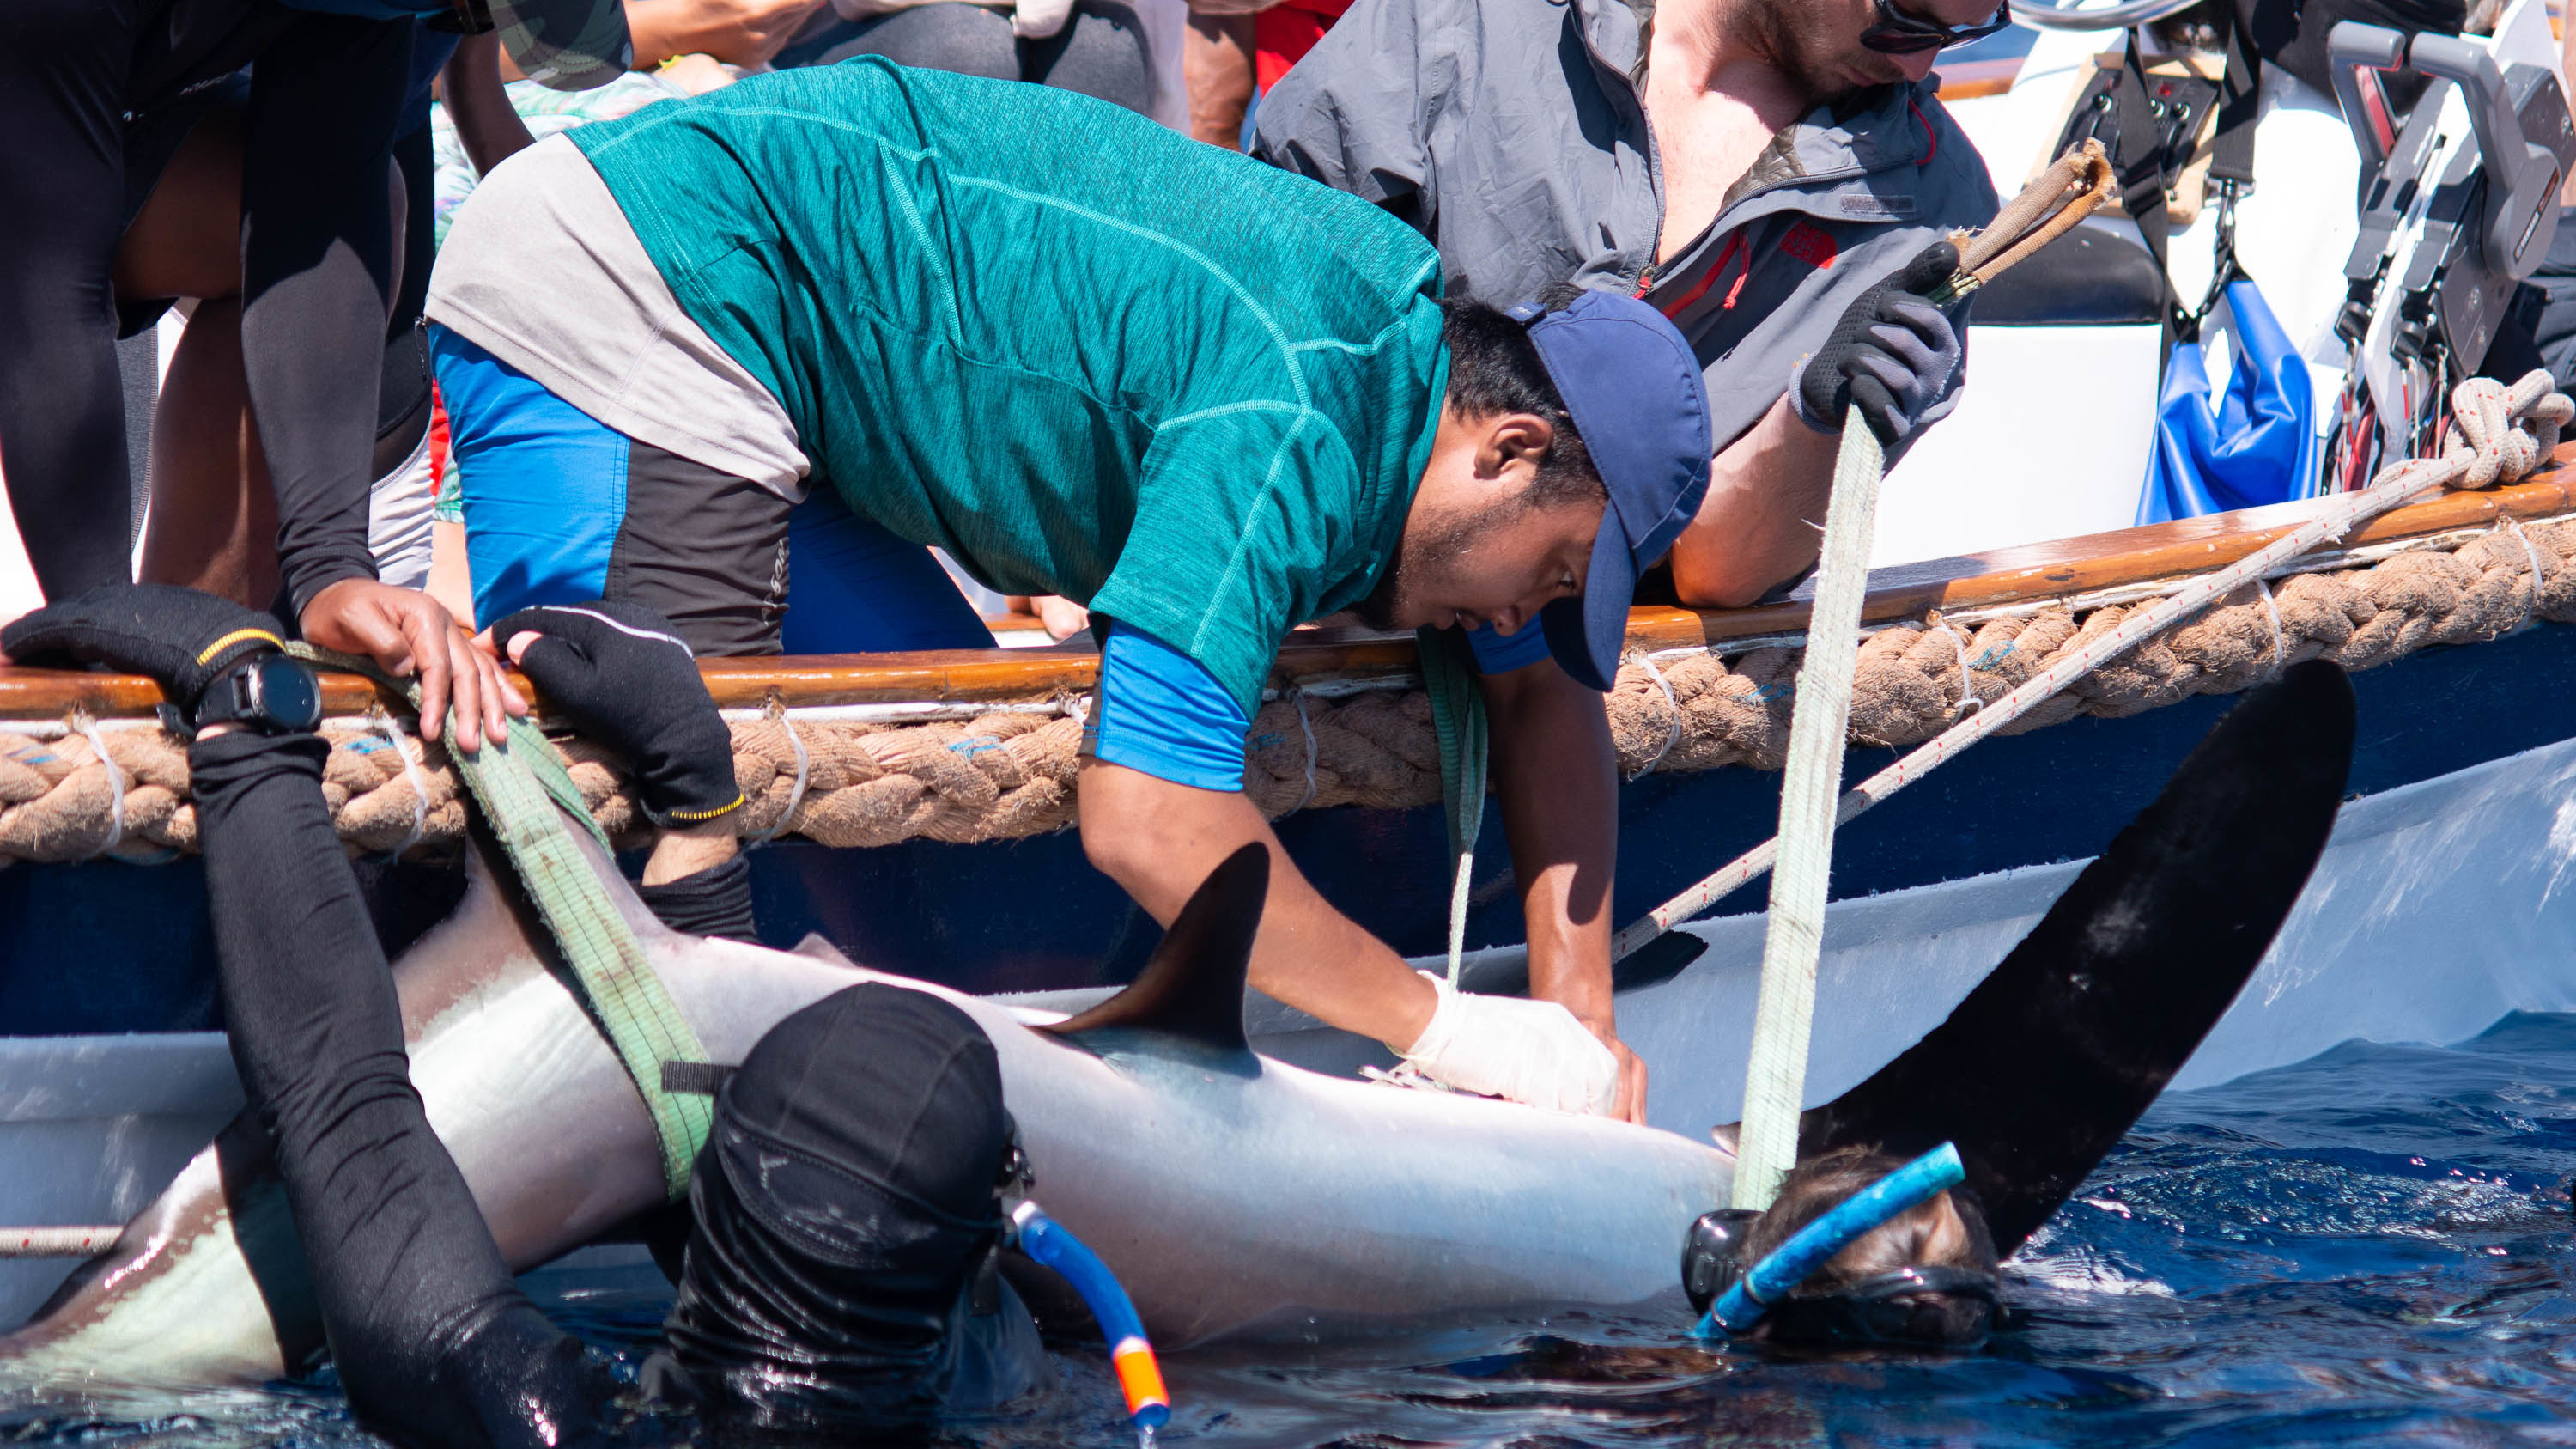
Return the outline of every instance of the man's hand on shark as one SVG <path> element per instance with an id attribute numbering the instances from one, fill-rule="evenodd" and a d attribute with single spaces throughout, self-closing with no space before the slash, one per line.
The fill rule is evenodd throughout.
<path id="1" fill-rule="evenodd" d="M 1646 1124 L 1645 1107 L 1646 1103 L 1647 1069 L 1643 1059 L 1618 1038 L 1614 1027 L 1607 1023 L 1577 1018 L 1610 1050 L 1618 1064 L 1618 1085 L 1609 1115 L 1618 1120 L 1642 1126 Z"/>

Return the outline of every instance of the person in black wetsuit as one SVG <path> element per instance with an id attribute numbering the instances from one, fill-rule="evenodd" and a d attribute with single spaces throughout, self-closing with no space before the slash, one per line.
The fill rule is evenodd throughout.
<path id="1" fill-rule="evenodd" d="M 499 725 L 509 695 L 496 665 L 425 595 L 378 584 L 367 548 L 367 507 L 392 270 L 388 167 L 418 17 L 450 15 L 450 0 L 10 0 L 0 11 L 0 343 L 0 461 L 16 523 L 45 596 L 56 601 L 129 576 L 126 436 L 115 350 L 121 301 L 114 280 L 120 241 L 200 118 L 249 67 L 239 186 L 241 334 L 249 393 L 276 498 L 283 597 L 306 637 L 420 676 L 436 722 L 452 688 L 464 743 Z M 626 40 L 618 0 L 453 0 L 456 24 L 489 28 L 497 18 L 531 73 L 609 78 L 621 67 Z"/>
<path id="2" fill-rule="evenodd" d="M 245 1087 L 272 1139 L 340 1378 L 359 1421 L 396 1442 L 431 1449 L 561 1449 L 600 1422 L 616 1389 L 603 1366 L 523 1297 L 411 1084 L 392 978 L 322 794 L 318 694 L 262 616 L 193 590 L 124 584 L 34 612 L 0 632 L 0 648 L 22 661 L 103 663 L 153 676 L 197 731 L 189 748 L 228 1035 Z M 1004 1223 L 997 1195 L 1016 1157 L 993 1046 L 966 1014 L 928 994 L 868 983 L 793 1014 L 761 1039 L 719 1091 L 713 1132 L 695 1170 L 677 1298 L 646 1386 L 661 1398 L 693 1402 L 715 1427 L 885 1438 L 1021 1398 L 1051 1375 L 1027 1310 L 989 1271 Z M 645 870 L 642 897 L 675 930 L 752 939 L 750 876 L 726 818 L 739 804 L 728 733 L 684 645 L 648 610 L 605 604 L 530 609 L 500 622 L 493 635 L 562 713 L 630 760 L 643 809 L 664 831 Z"/>

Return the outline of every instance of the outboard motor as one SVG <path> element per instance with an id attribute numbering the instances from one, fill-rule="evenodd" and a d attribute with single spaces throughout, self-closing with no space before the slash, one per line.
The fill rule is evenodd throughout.
<path id="1" fill-rule="evenodd" d="M 2515 289 L 2546 256 L 2558 225 L 2558 190 L 2576 156 L 2576 128 L 2558 77 L 2547 64 L 2499 63 L 2487 44 L 2473 37 L 2416 35 L 2346 20 L 2329 37 L 2335 90 L 2363 158 L 2360 231 L 2345 268 L 2349 294 L 2335 325 L 2351 359 L 2329 447 L 2326 488 L 2338 492 L 2366 483 L 2382 463 L 2430 451 L 2451 385 L 2483 367 Z M 2397 111 L 2381 78 L 2407 74 L 2429 80 L 2411 109 Z"/>

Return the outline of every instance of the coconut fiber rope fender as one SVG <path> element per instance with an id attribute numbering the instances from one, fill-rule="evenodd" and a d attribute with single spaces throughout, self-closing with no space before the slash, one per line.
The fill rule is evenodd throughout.
<path id="1" fill-rule="evenodd" d="M 2062 689 L 1995 732 L 2018 735 L 2084 715 L 2116 718 L 2257 684 L 2279 666 L 2323 656 L 2354 670 L 2375 667 L 2431 646 L 2483 643 L 2531 622 L 2576 623 L 2576 517 L 2434 541 L 2364 566 L 2298 573 L 2295 560 L 2268 570 L 2281 628 L 2251 581 Z M 781 716 L 731 718 L 745 836 L 781 832 L 842 848 L 929 838 L 968 843 L 1023 838 L 1073 824 L 1079 722 L 1021 710 L 938 724 L 861 724 L 791 709 Z M 1958 633 L 1964 635 L 1970 695 L 1986 708 L 2154 606 L 2153 601 L 2085 607 L 2036 600 L 2005 618 L 1901 624 L 1875 631 L 1859 645 L 1848 733 L 1851 744 L 1904 748 L 1933 738 L 1963 719 Z M 1396 687 L 1332 697 L 1310 691 L 1263 705 L 1247 742 L 1246 791 L 1272 819 L 1302 808 L 1410 809 L 1442 800 L 1429 701 L 1420 689 Z M 1637 660 L 1625 666 L 1607 704 L 1622 775 L 1782 768 L 1802 651 L 1764 646 L 1729 655 L 1699 648 L 1656 653 L 1661 686 Z M 0 861 L 71 862 L 99 858 L 109 834 L 111 777 L 85 736 L 57 720 L 0 722 Z M 419 825 L 423 850 L 453 852 L 465 834 L 464 787 L 441 744 L 412 737 L 418 769 L 408 771 L 379 733 L 354 719 L 328 721 L 324 793 L 344 842 L 357 854 L 390 853 Z M 184 747 L 147 722 L 108 718 L 97 729 L 124 779 L 125 831 L 114 857 L 142 861 L 197 848 Z M 615 756 L 582 739 L 552 742 L 589 813 L 620 848 L 644 844 L 648 830 Z M 811 755 L 807 791 L 790 818 L 798 762 L 787 719 Z M 971 782 L 947 766 L 960 760 L 981 778 Z"/>
<path id="2" fill-rule="evenodd" d="M 2268 570 L 2281 629 L 2251 580 L 2062 689 L 1995 732 L 2018 735 L 2081 716 L 2121 718 L 2194 697 L 2249 689 L 2279 666 L 2321 656 L 2363 670 L 2436 646 L 2498 639 L 2529 621 L 2576 624 L 2576 518 L 2519 523 L 2517 529 L 2432 539 L 2362 567 L 2287 561 Z M 966 843 L 1023 838 L 1073 824 L 1079 722 L 1023 709 L 933 725 L 860 723 L 795 710 L 730 718 L 746 837 L 781 831 L 836 847 L 879 846 L 919 837 Z M 1962 721 L 1961 649 L 1971 696 L 1986 708 L 2154 607 L 2154 601 L 2087 606 L 2040 600 L 1997 618 L 1914 621 L 1876 630 L 1859 645 L 1848 731 L 1851 744 L 1902 748 L 1929 740 Z M 1263 705 L 1247 740 L 1246 791 L 1272 819 L 1302 808 L 1414 809 L 1443 798 L 1429 702 L 1420 688 L 1390 687 L 1332 697 L 1310 690 Z M 1697 647 L 1656 653 L 1660 686 L 1638 659 L 1626 665 L 1607 703 L 1622 775 L 1687 773 L 1723 768 L 1781 769 L 1803 652 L 1769 645 L 1728 654 Z M 71 862 L 99 858 L 109 834 L 111 777 L 87 738 L 58 719 L 0 721 L 0 861 Z M 356 718 L 328 721 L 324 792 L 344 842 L 359 855 L 392 852 L 419 825 L 424 852 L 454 851 L 465 834 L 464 788 L 442 744 L 411 737 L 418 768 L 409 771 L 379 733 Z M 122 859 L 147 860 L 197 848 L 184 747 L 144 720 L 102 719 L 97 730 L 124 779 Z M 589 814 L 621 849 L 645 843 L 648 830 L 615 756 L 583 739 L 552 742 Z M 791 818 L 799 739 L 810 754 L 807 790 Z"/>

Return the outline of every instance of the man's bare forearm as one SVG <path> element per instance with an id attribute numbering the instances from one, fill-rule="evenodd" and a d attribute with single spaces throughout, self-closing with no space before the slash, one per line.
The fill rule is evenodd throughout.
<path id="1" fill-rule="evenodd" d="M 1609 1032 L 1612 1020 L 1609 901 L 1616 860 L 1616 766 L 1602 697 L 1548 662 L 1484 680 L 1491 718 L 1493 775 L 1527 925 L 1531 995 L 1560 1003 L 1598 1031 Z"/>
<path id="2" fill-rule="evenodd" d="M 1286 858 L 1267 822 L 1244 795 L 1180 786 L 1126 767 L 1085 759 L 1078 788 L 1085 853 L 1159 922 L 1168 926 L 1209 873 L 1242 845 L 1259 842 L 1271 852 L 1271 873 L 1264 915 L 1249 971 L 1250 985 L 1335 1026 L 1403 1048 L 1419 1038 L 1437 1005 L 1436 992 L 1383 943 L 1327 903 Z"/>
<path id="3" fill-rule="evenodd" d="M 1798 420 L 1784 394 L 1745 435 L 1715 455 L 1708 494 L 1693 522 L 1676 543 L 1671 556 L 1675 586 L 1683 603 L 1706 607 L 1742 607 L 1812 565 L 1817 558 L 1837 444 L 1836 437 L 1817 433 Z"/>

